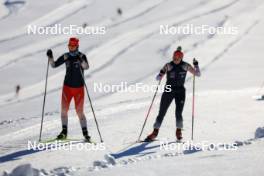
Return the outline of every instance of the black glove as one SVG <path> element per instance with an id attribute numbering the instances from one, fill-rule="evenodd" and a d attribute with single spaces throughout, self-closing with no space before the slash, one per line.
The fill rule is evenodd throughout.
<path id="1" fill-rule="evenodd" d="M 78 62 L 81 64 L 84 60 L 85 59 L 80 58 L 79 57 Z"/>
<path id="2" fill-rule="evenodd" d="M 48 54 L 46 55 L 50 58 L 53 58 L 53 54 L 51 49 L 48 49 L 46 54 Z"/>
<path id="3" fill-rule="evenodd" d="M 194 57 L 193 61 L 193 65 L 196 67 L 197 67 L 199 63 L 198 62 Z"/>

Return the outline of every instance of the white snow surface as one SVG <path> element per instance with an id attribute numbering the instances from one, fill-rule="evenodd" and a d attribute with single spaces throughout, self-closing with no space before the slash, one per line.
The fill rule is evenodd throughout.
<path id="1" fill-rule="evenodd" d="M 147 175 L 183 175 L 230 175 L 239 176 L 256 175 L 263 175 L 264 149 L 264 101 L 253 98 L 264 94 L 263 83 L 264 19 L 263 13 L 264 5 L 262 0 L 192 0 L 186 1 L 164 0 L 63 0 L 57 1 L 47 0 L 43 1 L 29 0 L 0 0 L 0 79 L 2 83 L 0 89 L 0 175 L 11 176 L 64 175 Z M 63 26 L 74 25 L 81 26 L 85 23 L 91 26 L 106 26 L 106 35 L 77 35 L 80 39 L 80 51 L 86 54 L 91 68 L 85 72 L 86 81 L 104 141 L 101 145 L 88 98 L 85 99 L 85 112 L 88 123 L 88 129 L 93 141 L 98 142 L 93 147 L 104 146 L 104 150 L 51 150 L 52 143 L 47 145 L 45 150 L 28 150 L 28 141 L 38 142 L 47 64 L 46 50 L 51 47 L 56 58 L 67 51 L 67 42 L 70 35 L 28 35 L 26 29 L 29 24 L 48 26 L 59 24 Z M 171 61 L 172 53 L 179 44 L 183 47 L 185 61 L 191 63 L 194 56 L 198 61 L 203 75 L 196 79 L 194 130 L 194 140 L 191 142 L 192 116 L 192 75 L 188 74 L 186 81 L 186 100 L 183 115 L 184 120 L 183 143 L 175 143 L 175 105 L 172 103 L 164 119 L 157 141 L 150 143 L 136 143 L 141 128 L 154 93 L 139 91 L 135 93 L 119 92 L 94 92 L 94 83 L 119 84 L 124 81 L 131 85 L 142 83 L 146 85 L 156 85 L 155 77 L 164 64 Z M 55 69 L 49 68 L 49 74 L 42 139 L 47 140 L 54 138 L 61 131 L 60 110 L 61 89 L 65 72 L 65 66 Z M 160 35 L 159 25 L 183 26 L 188 24 L 221 27 L 237 27 L 238 31 L 236 35 L 207 34 L 199 35 Z M 74 139 L 73 147 L 83 144 L 80 125 L 72 103 L 69 113 L 69 138 Z M 159 92 L 156 98 L 141 139 L 145 138 L 152 130 L 153 124 L 158 113 L 161 94 Z M 201 141 L 220 145 L 212 149 L 210 145 L 203 149 L 191 148 L 177 150 L 173 147 L 183 145 L 196 147 Z M 162 150 L 159 145 L 166 140 L 169 144 L 170 150 Z M 22 87 L 19 96 L 15 96 L 15 87 L 18 83 Z M 116 8 L 122 8 L 122 15 L 117 15 Z M 229 150 L 223 150 L 226 146 Z M 162 85 L 166 84 L 164 79 Z"/>

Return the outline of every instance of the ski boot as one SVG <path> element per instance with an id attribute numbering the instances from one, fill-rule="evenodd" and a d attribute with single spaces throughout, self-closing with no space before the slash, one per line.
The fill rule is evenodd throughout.
<path id="1" fill-rule="evenodd" d="M 182 136 L 181 128 L 177 128 L 176 131 L 176 137 L 179 142 L 180 140 L 181 142 Z"/>
<path id="2" fill-rule="evenodd" d="M 63 140 L 67 138 L 67 126 L 63 126 L 61 133 L 58 135 L 56 139 L 59 140 Z"/>
<path id="3" fill-rule="evenodd" d="M 91 138 L 88 134 L 88 132 L 87 127 L 83 127 L 85 128 L 82 128 L 83 135 L 85 139 L 85 142 L 91 143 Z"/>
<path id="4" fill-rule="evenodd" d="M 155 140 L 155 139 L 158 135 L 159 131 L 159 129 L 154 129 L 152 133 L 149 135 L 147 137 L 144 141 L 145 142 L 151 142 Z"/>
<path id="5" fill-rule="evenodd" d="M 91 141 L 91 137 L 88 135 L 84 135 L 85 141 L 85 142 L 92 143 Z"/>

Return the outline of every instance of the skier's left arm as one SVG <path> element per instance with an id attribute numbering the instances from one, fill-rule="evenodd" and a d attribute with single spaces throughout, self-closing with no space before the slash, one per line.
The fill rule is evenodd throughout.
<path id="1" fill-rule="evenodd" d="M 88 61 L 86 57 L 86 55 L 82 54 L 80 58 L 80 63 L 82 68 L 85 70 L 89 69 L 89 65 Z"/>
<path id="2" fill-rule="evenodd" d="M 54 68 L 58 67 L 64 63 L 66 59 L 65 54 L 61 56 L 55 61 L 54 60 L 53 53 L 51 49 L 48 49 L 46 54 L 47 54 L 49 61 L 50 64 L 52 68 Z"/>
<path id="3" fill-rule="evenodd" d="M 194 67 L 193 68 L 190 64 L 187 69 L 189 69 L 187 70 L 196 76 L 200 77 L 201 75 L 201 74 L 198 61 L 195 59 L 194 58 L 193 63 Z"/>
<path id="4" fill-rule="evenodd" d="M 168 69 L 167 66 L 168 68 L 168 63 L 164 65 L 162 69 L 161 69 L 159 73 L 156 77 L 157 82 L 158 81 L 161 81 L 163 77 L 166 73 Z"/>

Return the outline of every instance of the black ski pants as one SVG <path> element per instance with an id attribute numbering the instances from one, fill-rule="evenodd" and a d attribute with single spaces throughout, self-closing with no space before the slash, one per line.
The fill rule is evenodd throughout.
<path id="1" fill-rule="evenodd" d="M 175 100 L 176 108 L 175 112 L 176 120 L 176 127 L 179 128 L 183 128 L 183 119 L 182 114 L 185 102 L 185 88 L 181 88 L 181 89 L 172 90 L 171 92 L 163 92 L 161 99 L 159 113 L 154 124 L 154 128 L 159 129 L 165 116 L 168 109 L 173 99 Z"/>

